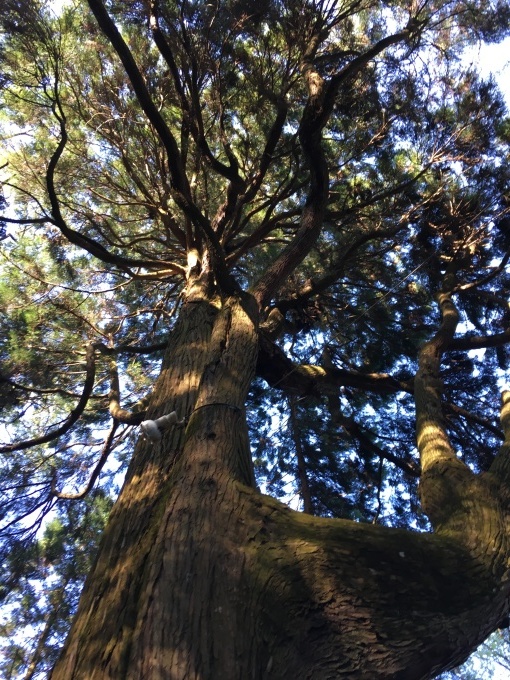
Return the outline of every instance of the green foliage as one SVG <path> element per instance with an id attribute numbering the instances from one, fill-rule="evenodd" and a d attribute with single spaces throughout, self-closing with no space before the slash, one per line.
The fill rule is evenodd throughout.
<path id="1" fill-rule="evenodd" d="M 27 543 L 22 541 L 11 542 L 8 553 L 2 550 L 2 578 L 0 582 L 0 595 L 4 612 L 0 625 L 0 636 L 6 640 L 0 665 L 0 671 L 4 678 L 31 677 L 35 671 L 39 677 L 48 672 L 56 658 L 61 644 L 61 637 L 68 628 L 72 615 L 76 608 L 83 580 L 90 567 L 96 551 L 99 537 L 106 523 L 112 503 L 109 497 L 99 491 L 84 501 L 82 506 L 68 503 L 59 505 L 57 513 L 48 521 L 39 541 Z"/>

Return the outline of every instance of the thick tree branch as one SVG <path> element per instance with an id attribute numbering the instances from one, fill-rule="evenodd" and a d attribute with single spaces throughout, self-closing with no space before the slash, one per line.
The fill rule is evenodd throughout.
<path id="1" fill-rule="evenodd" d="M 326 159 L 322 146 L 322 126 L 317 124 L 317 118 L 321 117 L 323 82 L 313 80 L 309 86 L 310 94 L 299 129 L 299 138 L 310 171 L 310 187 L 307 199 L 301 215 L 300 225 L 294 238 L 269 267 L 253 288 L 253 294 L 261 308 L 265 307 L 272 296 L 276 294 L 279 288 L 289 275 L 303 260 L 316 242 L 322 227 L 328 196 L 328 172 Z"/>
<path id="2" fill-rule="evenodd" d="M 459 320 L 459 315 L 449 293 L 439 293 L 438 300 L 442 317 L 440 328 L 432 339 L 425 343 L 420 352 L 419 359 L 419 368 L 414 381 L 417 418 L 417 434 L 418 448 L 422 457 L 422 468 L 424 472 L 437 463 L 446 460 L 456 459 L 445 431 L 441 405 L 442 382 L 440 376 L 440 364 L 442 356 L 448 347 L 452 339 Z"/>
<path id="3" fill-rule="evenodd" d="M 14 224 L 26 225 L 35 224 L 51 224 L 53 223 L 52 219 L 48 216 L 49 217 L 35 218 L 29 218 L 21 219 L 11 218 L 0 214 L 0 220 L 7 223 Z"/>
<path id="4" fill-rule="evenodd" d="M 331 78 L 328 90 L 328 98 L 334 98 L 338 89 L 342 83 L 358 74 L 371 61 L 382 52 L 391 46 L 407 41 L 412 37 L 413 33 L 417 34 L 417 24 L 414 29 L 411 29 L 411 21 L 406 28 L 399 32 L 384 38 L 373 45 L 367 50 L 354 58 L 344 67 Z"/>
<path id="5" fill-rule="evenodd" d="M 142 410 L 146 404 L 146 399 L 136 405 L 136 408 L 129 410 L 122 408 L 120 402 L 120 385 L 117 364 L 114 358 L 110 357 L 110 378 L 111 382 L 109 396 L 109 411 L 112 417 L 117 421 L 131 425 L 138 425 L 145 419 L 145 410 Z"/>
<path id="6" fill-rule="evenodd" d="M 25 385 L 17 382 L 0 373 L 0 383 L 8 384 L 15 389 L 30 393 L 39 394 L 59 394 L 63 396 L 74 398 L 79 398 L 79 395 L 73 392 L 59 388 L 40 388 L 30 385 Z"/>
<path id="7" fill-rule="evenodd" d="M 510 259 L 510 251 L 509 249 L 502 259 L 499 265 L 493 269 L 490 273 L 478 280 L 465 284 L 460 284 L 456 287 L 454 292 L 467 290 L 475 288 L 485 284 L 489 282 L 494 279 L 497 275 L 505 270 Z"/>
<path id="8" fill-rule="evenodd" d="M 453 494 L 468 493 L 467 482 L 473 478 L 471 471 L 455 454 L 446 431 L 441 403 L 442 387 L 440 372 L 440 365 L 442 357 L 452 341 L 459 319 L 459 314 L 449 292 L 454 285 L 448 285 L 446 289 L 438 295 L 438 302 L 441 312 L 441 321 L 439 329 L 433 338 L 424 344 L 419 354 L 419 368 L 414 381 L 414 393 L 416 408 L 416 423 L 417 441 L 422 471 L 421 494 L 423 508 L 436 528 L 446 524 L 451 518 L 450 514 L 455 505 L 452 501 Z M 445 280 L 452 279 L 455 272 L 447 272 Z"/>
<path id="9" fill-rule="evenodd" d="M 369 374 L 336 368 L 326 368 L 316 365 L 295 364 L 290 360 L 282 349 L 268 338 L 265 334 L 260 333 L 260 345 L 257 366 L 257 375 L 265 380 L 271 387 L 283 390 L 291 394 L 310 395 L 321 395 L 336 394 L 340 386 L 348 386 L 381 393 L 401 391 L 412 392 L 412 387 L 410 383 L 400 381 L 385 374 Z"/>

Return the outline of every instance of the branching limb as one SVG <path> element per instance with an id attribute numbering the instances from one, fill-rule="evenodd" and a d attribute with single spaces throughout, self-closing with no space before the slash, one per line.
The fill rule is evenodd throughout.
<path id="1" fill-rule="evenodd" d="M 49 224 L 53 223 L 52 219 L 48 216 L 49 217 L 35 218 L 26 218 L 22 219 L 12 218 L 2 215 L 0 215 L 0 221 L 11 224 L 28 225 L 36 225 Z"/>
<path id="2" fill-rule="evenodd" d="M 120 59 L 128 76 L 139 103 L 147 117 L 158 134 L 167 152 L 170 172 L 175 189 L 184 196 L 190 196 L 188 180 L 181 162 L 180 152 L 176 141 L 164 119 L 151 97 L 141 73 L 134 59 L 132 54 L 101 0 L 88 0 L 88 4 L 105 36 L 107 37 Z"/>
<path id="3" fill-rule="evenodd" d="M 269 168 L 277 145 L 283 131 L 285 122 L 287 117 L 288 107 L 287 101 L 283 97 L 278 100 L 276 117 L 266 139 L 266 144 L 262 154 L 257 174 L 253 178 L 248 187 L 246 192 L 241 198 L 241 203 L 246 204 L 252 200 L 255 196 L 260 187 Z"/>
<path id="4" fill-rule="evenodd" d="M 57 394 L 68 397 L 75 398 L 79 398 L 79 395 L 73 392 L 60 388 L 40 388 L 30 385 L 25 385 L 12 380 L 6 376 L 0 373 L 0 383 L 8 384 L 15 389 L 30 393 L 39 394 Z M 103 398 L 102 396 L 94 398 Z"/>
<path id="5" fill-rule="evenodd" d="M 331 79 L 328 91 L 328 98 L 335 96 L 338 89 L 342 83 L 355 76 L 377 56 L 389 47 L 396 44 L 408 41 L 413 35 L 418 33 L 417 26 L 412 30 L 410 24 L 406 28 L 399 32 L 384 38 L 373 45 L 367 50 L 353 59 L 335 75 Z"/>
<path id="6" fill-rule="evenodd" d="M 184 89 L 177 65 L 174 58 L 172 50 L 159 26 L 159 10 L 157 0 L 152 0 L 150 7 L 149 24 L 154 42 L 163 58 L 169 67 L 185 118 L 186 123 L 199 149 L 213 170 L 227 179 L 234 185 L 238 187 L 243 184 L 240 176 L 239 176 L 235 158 L 231 156 L 231 162 L 230 166 L 223 163 L 216 158 L 210 148 L 205 134 L 200 106 L 191 106 Z"/>
<path id="7" fill-rule="evenodd" d="M 302 395 L 321 395 L 336 394 L 340 386 L 349 386 L 365 390 L 370 390 L 381 393 L 404 391 L 412 393 L 412 385 L 394 378 L 386 374 L 365 374 L 355 371 L 336 368 L 326 368 L 316 365 L 296 364 L 289 359 L 283 350 L 262 333 L 260 339 L 260 346 L 257 365 L 257 375 L 265 380 L 270 386 L 290 393 Z"/>
<path id="8" fill-rule="evenodd" d="M 327 81 L 315 69 L 313 62 L 319 43 L 319 34 L 313 37 L 304 55 L 302 63 L 302 71 L 308 90 L 308 97 L 298 131 L 300 143 L 308 166 L 310 177 L 310 189 L 302 212 L 300 226 L 293 240 L 280 254 L 255 285 L 253 289 L 253 293 L 261 308 L 265 307 L 289 275 L 304 259 L 314 245 L 321 231 L 329 195 L 329 174 L 325 155 L 322 145 L 322 132 L 333 110 L 336 96 L 342 83 L 353 77 L 374 58 L 389 46 L 408 40 L 412 35 L 411 29 L 407 28 L 378 42 L 365 52 L 352 60 L 338 73 Z"/>
<path id="9" fill-rule="evenodd" d="M 212 263 L 212 267 L 219 283 L 225 292 L 235 292 L 240 288 L 226 267 L 224 251 L 210 222 L 202 213 L 192 199 L 190 185 L 183 165 L 180 151 L 176 141 L 164 118 L 155 104 L 150 94 L 140 71 L 129 48 L 101 0 L 88 0 L 89 6 L 95 16 L 100 28 L 120 58 L 138 101 L 147 118 L 156 131 L 166 151 L 172 184 L 172 195 L 176 203 L 186 216 L 204 235 L 207 241 Z"/>
<path id="10" fill-rule="evenodd" d="M 264 308 L 289 275 L 306 257 L 315 243 L 321 231 L 329 193 L 328 184 L 329 179 L 327 163 L 322 144 L 322 130 L 329 116 L 323 116 L 325 81 L 308 63 L 303 69 L 308 88 L 308 100 L 304 110 L 299 129 L 299 140 L 308 166 L 310 177 L 310 186 L 306 202 L 301 215 L 300 225 L 294 238 L 269 267 L 253 288 L 253 294 L 259 304 L 260 308 Z"/>

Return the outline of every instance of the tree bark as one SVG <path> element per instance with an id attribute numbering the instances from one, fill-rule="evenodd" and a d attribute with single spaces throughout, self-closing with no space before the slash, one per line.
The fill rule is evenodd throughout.
<path id="1" fill-rule="evenodd" d="M 464 480 L 450 502 L 447 521 L 441 516 L 436 534 L 422 534 L 376 526 L 314 517 L 293 511 L 255 490 L 244 409 L 245 397 L 256 366 L 258 334 L 256 305 L 250 296 L 222 298 L 195 293 L 185 302 L 147 413 L 151 420 L 175 410 L 187 425 L 164 431 L 161 443 L 139 440 L 121 493 L 114 508 L 94 566 L 87 581 L 70 635 L 51 677 L 55 680 L 162 680 L 255 680 L 295 678 L 321 680 L 332 678 L 414 680 L 424 679 L 461 662 L 497 625 L 508 609 L 507 528 L 503 499 L 508 464 L 497 466 L 483 479 L 471 475 L 468 499 Z M 435 483 L 429 474 L 424 493 L 430 485 L 432 502 L 436 503 Z M 509 427 L 501 456 L 508 457 Z"/>
<path id="2" fill-rule="evenodd" d="M 192 677 L 193 655 L 204 659 L 207 676 L 208 650 L 217 656 L 218 649 L 204 650 L 200 628 L 223 629 L 220 640 L 232 635 L 241 627 L 226 606 L 236 587 L 220 571 L 226 559 L 233 574 L 240 571 L 239 556 L 230 555 L 230 549 L 237 541 L 233 512 L 236 483 L 254 486 L 244 410 L 246 393 L 254 373 L 257 345 L 256 307 L 251 299 L 202 297 L 195 291 L 184 305 L 146 416 L 151 420 L 174 410 L 187 418 L 187 427 L 165 431 L 161 443 L 139 440 L 121 493 L 115 506 L 94 567 L 87 581 L 78 613 L 62 657 L 53 672 L 53 678 L 86 678 L 169 677 L 167 668 L 173 668 L 174 677 Z M 193 652 L 186 661 L 183 651 L 191 644 Z M 174 654 L 163 640 L 173 640 Z"/>

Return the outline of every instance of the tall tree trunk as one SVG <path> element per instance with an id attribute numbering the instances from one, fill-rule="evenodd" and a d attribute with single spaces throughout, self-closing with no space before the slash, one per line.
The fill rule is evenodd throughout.
<path id="1" fill-rule="evenodd" d="M 114 508 L 95 565 L 87 581 L 73 627 L 52 676 L 53 680 L 160 680 L 200 680 L 327 679 L 421 680 L 462 659 L 491 631 L 507 611 L 509 588 L 507 573 L 507 526 L 496 475 L 505 476 L 508 465 L 479 483 L 470 499 L 455 498 L 457 516 L 432 535 L 302 515 L 255 491 L 244 410 L 245 396 L 254 373 L 257 345 L 257 308 L 250 296 L 221 298 L 191 294 L 183 308 L 154 393 L 149 418 L 175 411 L 188 419 L 185 426 L 166 431 L 160 443 L 139 440 L 122 492 Z"/>
<path id="2" fill-rule="evenodd" d="M 233 661 L 251 645 L 250 638 L 238 635 L 247 625 L 245 613 L 240 607 L 239 580 L 244 558 L 237 548 L 242 520 L 233 513 L 238 501 L 237 483 L 254 486 L 244 407 L 247 391 L 254 374 L 257 346 L 257 307 L 249 297 L 224 299 L 200 297 L 195 293 L 185 303 L 155 388 L 148 415 L 152 419 L 175 410 L 187 419 L 187 426 L 165 431 L 161 442 L 139 441 L 121 493 L 112 514 L 100 548 L 98 559 L 87 581 L 78 612 L 63 655 L 53 672 L 53 678 L 69 678 L 211 677 L 212 660 L 225 670 L 225 677 L 235 677 Z M 207 640 L 207 630 L 215 630 L 215 639 Z M 233 639 L 239 640 L 239 648 L 232 654 Z"/>

